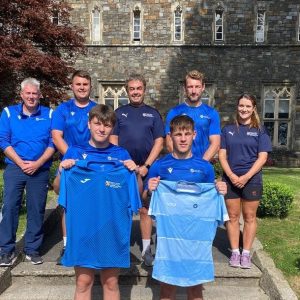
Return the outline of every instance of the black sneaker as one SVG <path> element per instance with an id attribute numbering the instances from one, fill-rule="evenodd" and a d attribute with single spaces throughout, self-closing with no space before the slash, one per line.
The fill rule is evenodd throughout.
<path id="1" fill-rule="evenodd" d="M 62 258 L 64 254 L 65 250 L 65 248 L 64 246 L 61 250 L 60 255 L 57 260 L 57 265 L 62 265 Z"/>
<path id="2" fill-rule="evenodd" d="M 13 263 L 14 257 L 15 259 L 15 253 L 13 252 L 11 253 L 2 253 L 0 256 L 0 267 L 7 267 L 12 265 Z"/>
<path id="3" fill-rule="evenodd" d="M 32 264 L 36 265 L 41 264 L 43 263 L 43 259 L 42 258 L 39 254 L 26 254 L 26 259 L 32 263 Z"/>

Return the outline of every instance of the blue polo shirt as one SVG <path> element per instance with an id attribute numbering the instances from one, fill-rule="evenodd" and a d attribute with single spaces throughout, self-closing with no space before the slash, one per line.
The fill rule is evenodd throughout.
<path id="1" fill-rule="evenodd" d="M 11 146 L 20 157 L 23 160 L 35 161 L 40 158 L 48 147 L 54 148 L 51 136 L 51 126 L 52 110 L 47 107 L 39 105 L 36 113 L 29 116 L 23 113 L 23 104 L 21 104 L 5 107 L 2 112 L 0 120 L 0 148 L 4 151 L 7 147 Z M 51 160 L 48 160 L 41 168 L 49 168 L 51 164 Z M 15 164 L 13 161 L 6 157 L 5 162 L 9 164 Z"/>
<path id="2" fill-rule="evenodd" d="M 87 106 L 83 107 L 78 107 L 75 103 L 75 99 L 73 98 L 65 102 L 61 103 L 56 109 L 53 114 L 52 126 L 52 130 L 59 130 L 63 132 L 63 137 L 65 141 L 69 147 L 73 145 L 81 145 L 86 142 L 90 139 L 90 132 L 88 128 L 88 114 L 91 108 L 97 104 L 90 100 Z"/>
<path id="3" fill-rule="evenodd" d="M 176 116 L 181 115 L 186 115 L 190 117 L 194 120 L 195 124 L 195 129 L 197 134 L 192 146 L 192 151 L 195 156 L 202 158 L 204 154 L 210 145 L 209 138 L 212 135 L 220 135 L 221 131 L 220 126 L 220 120 L 219 115 L 217 111 L 211 107 L 203 103 L 197 107 L 188 106 L 185 102 L 169 110 L 166 119 L 165 130 L 166 134 L 170 134 L 170 123 L 172 119 Z"/>
<path id="4" fill-rule="evenodd" d="M 127 150 L 134 161 L 138 165 L 143 165 L 147 159 L 153 147 L 155 139 L 160 137 L 164 137 L 164 125 L 161 116 L 157 110 L 145 104 L 137 107 L 130 104 L 121 107 L 116 110 L 117 120 L 116 124 L 114 128 L 113 135 L 118 135 L 118 144 Z"/>
<path id="5" fill-rule="evenodd" d="M 225 126 L 222 130 L 221 141 L 221 149 L 226 149 L 227 158 L 229 165 L 231 169 L 235 174 L 239 176 L 243 175 L 248 172 L 253 165 L 257 159 L 260 152 L 272 152 L 272 146 L 270 138 L 264 126 L 259 129 L 255 128 L 251 128 L 247 125 L 236 125 L 234 124 Z M 262 180 L 262 175 L 260 170 L 249 180 L 248 184 L 261 184 Z M 230 181 L 230 179 L 224 174 L 224 181 Z"/>

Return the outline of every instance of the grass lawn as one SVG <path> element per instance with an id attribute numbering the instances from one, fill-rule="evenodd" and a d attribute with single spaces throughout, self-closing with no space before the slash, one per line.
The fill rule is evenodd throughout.
<path id="1" fill-rule="evenodd" d="M 282 271 L 299 298 L 300 298 L 300 168 L 265 168 L 263 171 L 263 176 L 264 180 L 285 184 L 295 193 L 295 197 L 293 205 L 288 216 L 284 219 L 272 218 L 267 218 L 259 219 L 258 224 L 258 232 L 257 236 L 262 243 L 265 251 L 269 253 L 273 259 L 277 267 L 282 270 Z"/>

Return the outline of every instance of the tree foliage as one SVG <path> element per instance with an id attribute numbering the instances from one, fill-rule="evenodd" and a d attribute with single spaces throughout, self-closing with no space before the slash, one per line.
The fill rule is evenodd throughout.
<path id="1" fill-rule="evenodd" d="M 36 78 L 41 81 L 43 96 L 52 100 L 59 99 L 62 95 L 68 82 L 68 76 L 73 70 L 72 66 L 78 55 L 83 54 L 85 50 L 83 32 L 80 28 L 76 27 L 70 23 L 70 13 L 71 9 L 69 5 L 63 1 L 47 0 L 0 0 L 0 82 L 1 86 L 0 93 L 0 99 L 5 102 L 9 102 L 19 94 L 18 88 L 21 81 L 26 77 L 31 76 Z"/>

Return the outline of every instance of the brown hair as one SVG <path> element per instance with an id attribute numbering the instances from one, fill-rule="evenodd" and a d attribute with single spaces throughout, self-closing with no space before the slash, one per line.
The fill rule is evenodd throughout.
<path id="1" fill-rule="evenodd" d="M 189 78 L 201 81 L 202 84 L 205 84 L 205 77 L 204 73 L 202 73 L 196 70 L 191 70 L 193 71 L 189 71 L 186 75 L 184 81 L 184 85 L 186 86 L 187 79 Z"/>
<path id="2" fill-rule="evenodd" d="M 99 104 L 95 106 L 89 111 L 89 121 L 90 123 L 92 119 L 97 118 L 99 122 L 100 121 L 105 124 L 109 123 L 113 126 L 115 125 L 116 121 L 116 115 L 112 107 L 107 105 L 101 104 Z"/>
<path id="3" fill-rule="evenodd" d="M 144 89 L 145 91 L 146 87 L 146 81 L 144 76 L 140 74 L 134 73 L 132 75 L 131 73 L 127 79 L 126 78 L 125 85 L 126 90 L 128 93 L 128 83 L 131 81 L 139 81 L 143 83 Z"/>
<path id="4" fill-rule="evenodd" d="M 239 105 L 239 101 L 243 98 L 250 100 L 254 108 L 254 110 L 251 117 L 250 127 L 259 128 L 260 128 L 261 124 L 259 116 L 257 112 L 257 101 L 254 95 L 243 93 L 238 99 L 237 103 L 237 107 Z M 236 112 L 236 123 L 238 127 L 239 116 L 238 111 L 238 110 Z"/>
<path id="5" fill-rule="evenodd" d="M 85 79 L 89 80 L 90 84 L 91 82 L 91 77 L 88 72 L 82 70 L 79 70 L 75 71 L 72 75 L 71 80 L 74 81 L 72 80 L 76 77 L 86 78 Z"/>
<path id="6" fill-rule="evenodd" d="M 180 115 L 173 118 L 170 123 L 170 132 L 172 133 L 177 130 L 190 130 L 194 131 L 194 122 L 192 118 L 186 115 Z"/>

